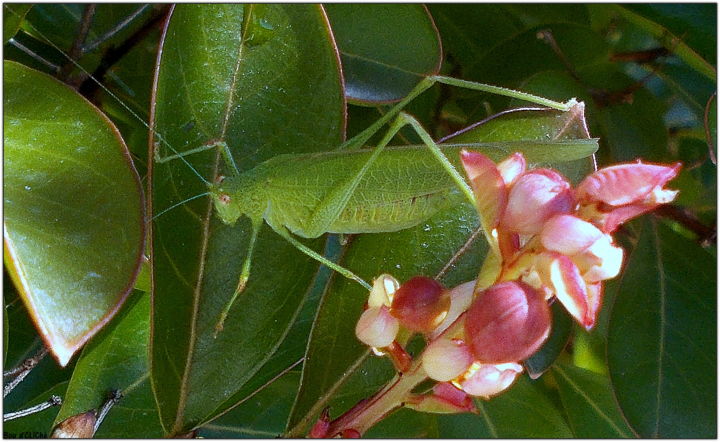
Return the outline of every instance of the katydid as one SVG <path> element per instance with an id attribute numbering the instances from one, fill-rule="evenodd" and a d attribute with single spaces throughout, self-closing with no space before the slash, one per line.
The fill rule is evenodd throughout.
<path id="1" fill-rule="evenodd" d="M 468 185 L 429 135 L 413 117 L 400 112 L 407 103 L 437 81 L 445 83 L 519 98 L 562 110 L 569 110 L 573 101 L 564 104 L 512 90 L 445 77 L 434 76 L 424 79 L 411 93 L 371 126 L 333 152 L 297 155 L 279 155 L 243 173 L 239 173 L 228 146 L 220 140 L 191 150 L 163 157 L 155 149 L 155 161 L 165 162 L 206 150 L 218 148 L 234 175 L 208 187 L 218 216 L 226 224 L 233 225 L 243 215 L 251 219 L 252 233 L 236 290 L 220 315 L 216 328 L 216 335 L 220 331 L 234 301 L 243 290 L 249 277 L 254 246 L 263 221 L 302 252 L 369 289 L 369 284 L 350 271 L 328 260 L 294 238 L 292 234 L 307 238 L 316 238 L 325 233 L 344 233 L 392 232 L 417 225 L 464 196 L 474 204 L 474 197 Z M 433 164 L 420 160 L 415 149 L 384 148 L 404 125 L 410 125 L 435 156 Z M 348 151 L 360 147 L 393 117 L 397 117 L 389 130 L 374 150 Z M 302 195 L 295 195 L 287 189 L 302 189 Z"/>

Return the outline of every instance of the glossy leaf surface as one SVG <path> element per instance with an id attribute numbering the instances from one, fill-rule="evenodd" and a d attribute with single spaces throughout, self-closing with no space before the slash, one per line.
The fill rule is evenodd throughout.
<path id="1" fill-rule="evenodd" d="M 344 103 L 337 56 L 322 8 L 310 5 L 182 5 L 175 8 L 164 35 L 153 105 L 156 155 L 168 156 L 178 149 L 191 149 L 217 139 L 226 140 L 239 167 L 246 170 L 279 153 L 317 151 L 339 145 L 344 127 Z M 184 433 L 223 411 L 217 408 L 235 394 L 263 365 L 284 338 L 307 293 L 318 266 L 264 225 L 256 246 L 251 276 L 245 291 L 235 303 L 220 335 L 213 337 L 220 313 L 236 288 L 249 237 L 249 222 L 244 218 L 234 226 L 226 225 L 215 215 L 207 197 L 161 215 L 153 224 L 153 335 L 151 341 L 151 374 L 162 423 L 168 434 Z M 153 205 L 155 214 L 208 189 L 189 167 L 188 163 L 208 181 L 231 171 L 221 165 L 217 150 L 187 155 L 187 163 L 177 159 L 153 164 Z"/>
<path id="2" fill-rule="evenodd" d="M 150 299 L 149 294 L 135 291 L 120 314 L 100 333 L 89 343 L 80 356 L 65 394 L 63 404 L 55 420 L 56 424 L 69 417 L 93 409 L 98 409 L 111 391 L 119 389 L 123 397 L 107 416 L 95 436 L 99 438 L 126 438 L 159 437 L 163 435 L 149 381 L 147 345 L 149 341 Z M 133 425 L 127 426 L 131 420 Z"/>
<path id="3" fill-rule="evenodd" d="M 614 399 L 608 377 L 571 365 L 557 364 L 551 370 L 558 385 L 560 394 L 574 436 L 578 438 L 628 438 L 635 437 L 634 433 L 627 425 Z"/>
<path id="4" fill-rule="evenodd" d="M 330 3 L 325 6 L 341 56 L 347 98 L 362 103 L 387 102 L 398 101 L 407 95 L 423 77 L 435 74 L 439 71 L 442 53 L 440 39 L 432 19 L 424 6 L 419 4 L 372 4 Z"/>
<path id="5" fill-rule="evenodd" d="M 144 240 L 144 213 L 139 179 L 132 165 L 126 148 L 115 127 L 95 108 L 70 89 L 50 77 L 12 62 L 5 62 L 5 170 L 5 249 L 6 263 L 43 338 L 60 364 L 65 366 L 73 354 L 113 316 L 131 289 L 139 269 Z"/>
<path id="6" fill-rule="evenodd" d="M 608 334 L 608 363 L 613 390 L 628 422 L 641 437 L 686 437 L 711 438 L 716 436 L 716 353 L 717 341 L 715 324 L 716 308 L 715 258 L 704 250 L 688 242 L 664 226 L 652 221 L 645 221 L 639 243 L 628 261 L 619 292 L 613 305 Z"/>

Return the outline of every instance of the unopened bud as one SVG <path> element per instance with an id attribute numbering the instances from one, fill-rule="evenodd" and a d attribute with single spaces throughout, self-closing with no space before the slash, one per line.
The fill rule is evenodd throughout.
<path id="1" fill-rule="evenodd" d="M 465 321 L 465 336 L 475 360 L 484 363 L 496 364 L 524 360 L 538 350 L 549 335 L 551 323 L 550 310 L 544 298 L 543 294 L 524 283 L 515 281 L 510 281 L 494 285 L 479 294 L 468 311 Z"/>
<path id="2" fill-rule="evenodd" d="M 416 332 L 427 333 L 433 331 L 445 318 L 450 307 L 450 297 L 446 290 L 436 281 L 430 278 L 419 276 L 412 278 L 400 286 L 393 299 L 391 311 L 392 315 L 396 317 L 405 328 Z"/>
<path id="3" fill-rule="evenodd" d="M 57 426 L 52 430 L 51 438 L 75 438 L 88 439 L 93 437 L 95 429 L 96 417 L 96 412 L 93 410 L 87 412 L 72 416 L 57 424 Z"/>
<path id="4" fill-rule="evenodd" d="M 372 347 L 381 348 L 389 346 L 394 341 L 399 329 L 399 323 L 397 319 L 391 315 L 386 306 L 368 308 L 362 313 L 356 326 L 356 335 L 360 341 Z"/>
<path id="5" fill-rule="evenodd" d="M 443 339 L 442 338 L 431 342 L 423 353 L 422 358 L 423 368 L 429 377 L 435 380 L 443 382 L 452 380 L 466 371 L 473 361 L 473 358 L 465 342 L 459 339 Z"/>

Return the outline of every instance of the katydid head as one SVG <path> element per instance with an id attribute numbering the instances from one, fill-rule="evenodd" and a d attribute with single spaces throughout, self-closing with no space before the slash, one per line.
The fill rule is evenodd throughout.
<path id="1" fill-rule="evenodd" d="M 239 198 L 237 198 L 223 186 L 223 182 L 209 185 L 209 191 L 218 215 L 225 224 L 233 225 L 243 213 L 241 209 Z"/>
<path id="2" fill-rule="evenodd" d="M 226 224 L 233 225 L 243 215 L 249 216 L 252 219 L 261 219 L 265 208 L 263 197 L 264 193 L 262 188 L 257 181 L 253 180 L 251 175 L 246 174 L 221 179 L 214 183 L 208 185 L 209 191 L 212 198 L 218 217 Z"/>

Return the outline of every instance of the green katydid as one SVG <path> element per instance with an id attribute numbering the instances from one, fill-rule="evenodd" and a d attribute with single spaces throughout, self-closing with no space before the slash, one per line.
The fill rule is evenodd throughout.
<path id="1" fill-rule="evenodd" d="M 405 105 L 436 82 L 514 97 L 561 110 L 569 110 L 575 102 L 560 103 L 517 91 L 440 76 L 426 77 L 408 96 L 367 129 L 332 152 L 296 155 L 279 155 L 243 173 L 238 172 L 228 146 L 220 140 L 180 153 L 167 144 L 174 154 L 162 157 L 156 144 L 154 153 L 156 162 L 165 162 L 206 150 L 219 148 L 224 160 L 235 174 L 215 184 L 208 184 L 209 191 L 203 195 L 211 194 L 218 217 L 226 224 L 233 225 L 243 214 L 251 220 L 252 230 L 248 250 L 234 294 L 221 313 L 216 326 L 216 334 L 220 331 L 236 298 L 244 289 L 250 275 L 254 245 L 263 222 L 305 254 L 369 289 L 370 285 L 350 271 L 328 260 L 293 237 L 315 238 L 325 233 L 343 233 L 392 232 L 417 225 L 464 195 L 469 201 L 474 202 L 473 192 L 432 138 L 413 117 L 400 112 Z M 432 164 L 418 159 L 418 148 L 385 148 L 404 125 L 410 125 L 436 157 Z M 373 150 L 353 150 L 363 146 L 384 124 L 395 118 L 387 133 Z M 293 195 L 286 190 L 303 188 L 302 195 Z M 422 177 L 408 182 L 398 177 Z M 157 216 L 183 203 L 183 201 L 162 212 Z M 322 175 L 322 184 L 316 179 Z"/>

